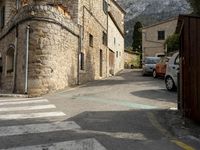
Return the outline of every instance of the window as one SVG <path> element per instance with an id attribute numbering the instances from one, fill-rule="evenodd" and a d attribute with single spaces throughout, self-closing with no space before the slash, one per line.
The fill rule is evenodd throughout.
<path id="1" fill-rule="evenodd" d="M 8 73 L 12 73 L 14 70 L 14 47 L 13 49 L 12 47 L 8 49 L 6 57 L 6 72 Z"/>
<path id="2" fill-rule="evenodd" d="M 85 53 L 81 52 L 80 57 L 80 69 L 83 70 L 84 70 L 84 54 Z"/>
<path id="3" fill-rule="evenodd" d="M 178 65 L 179 65 L 179 59 L 180 61 L 179 56 L 177 56 L 175 60 L 175 64 Z"/>
<path id="4" fill-rule="evenodd" d="M 114 38 L 114 45 L 116 45 L 116 38 Z"/>
<path id="5" fill-rule="evenodd" d="M 108 4 L 106 0 L 103 0 L 103 10 L 106 15 L 108 11 Z"/>
<path id="6" fill-rule="evenodd" d="M 116 56 L 118 59 L 118 51 L 116 51 Z"/>
<path id="7" fill-rule="evenodd" d="M 92 47 L 93 47 L 93 35 L 89 34 L 89 46 Z"/>
<path id="8" fill-rule="evenodd" d="M 165 31 L 158 31 L 158 40 L 165 40 Z"/>
<path id="9" fill-rule="evenodd" d="M 5 20 L 5 6 L 2 6 L 0 13 L 1 13 L 0 16 L 0 26 L 2 30 L 4 28 Z"/>
<path id="10" fill-rule="evenodd" d="M 104 31 L 103 34 L 102 41 L 105 46 L 107 46 L 107 35 Z"/>

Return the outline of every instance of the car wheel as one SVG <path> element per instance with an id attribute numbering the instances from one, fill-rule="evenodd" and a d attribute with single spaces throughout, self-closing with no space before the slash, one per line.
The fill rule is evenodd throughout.
<path id="1" fill-rule="evenodd" d="M 175 90 L 175 85 L 173 80 L 170 76 L 166 77 L 165 82 L 165 83 L 167 90 L 171 91 Z"/>
<path id="2" fill-rule="evenodd" d="M 156 70 L 154 70 L 153 73 L 153 77 L 156 78 L 157 76 Z"/>

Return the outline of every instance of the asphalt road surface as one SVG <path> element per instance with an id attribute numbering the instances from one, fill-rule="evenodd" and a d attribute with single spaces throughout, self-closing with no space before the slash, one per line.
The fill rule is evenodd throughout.
<path id="1" fill-rule="evenodd" d="M 89 150 L 196 150 L 200 149 L 200 143 L 198 139 L 186 134 L 182 137 L 182 133 L 178 136 L 170 130 L 170 122 L 177 119 L 173 116 L 167 118 L 166 113 L 169 112 L 176 113 L 177 96 L 176 92 L 168 92 L 165 87 L 163 79 L 153 79 L 151 76 L 143 77 L 140 71 L 136 70 L 125 70 L 120 75 L 103 80 L 95 81 L 78 87 L 42 97 L 36 98 L 0 98 L 0 150 Z"/>

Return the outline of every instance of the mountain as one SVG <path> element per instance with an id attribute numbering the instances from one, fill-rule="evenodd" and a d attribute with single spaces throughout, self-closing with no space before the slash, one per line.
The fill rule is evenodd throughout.
<path id="1" fill-rule="evenodd" d="M 189 3 L 185 0 L 117 0 L 117 1 L 122 7 L 126 12 L 125 21 L 125 29 L 126 33 L 125 38 L 125 47 L 131 47 L 132 43 L 132 36 L 134 25 L 137 21 L 139 21 L 144 25 L 142 26 L 147 26 L 167 19 L 173 17 L 177 16 L 180 14 L 187 14 L 191 12 L 191 9 Z"/>

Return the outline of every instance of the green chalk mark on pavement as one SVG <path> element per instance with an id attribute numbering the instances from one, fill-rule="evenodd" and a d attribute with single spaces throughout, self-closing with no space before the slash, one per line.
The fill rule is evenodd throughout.
<path id="1" fill-rule="evenodd" d="M 85 100 L 99 102 L 103 103 L 112 104 L 124 106 L 131 108 L 138 109 L 156 109 L 157 107 L 149 105 L 135 103 L 127 101 L 117 101 L 109 99 L 106 99 L 94 97 L 84 96 L 79 96 L 81 97 L 76 97 L 76 99 L 81 100 Z"/>

